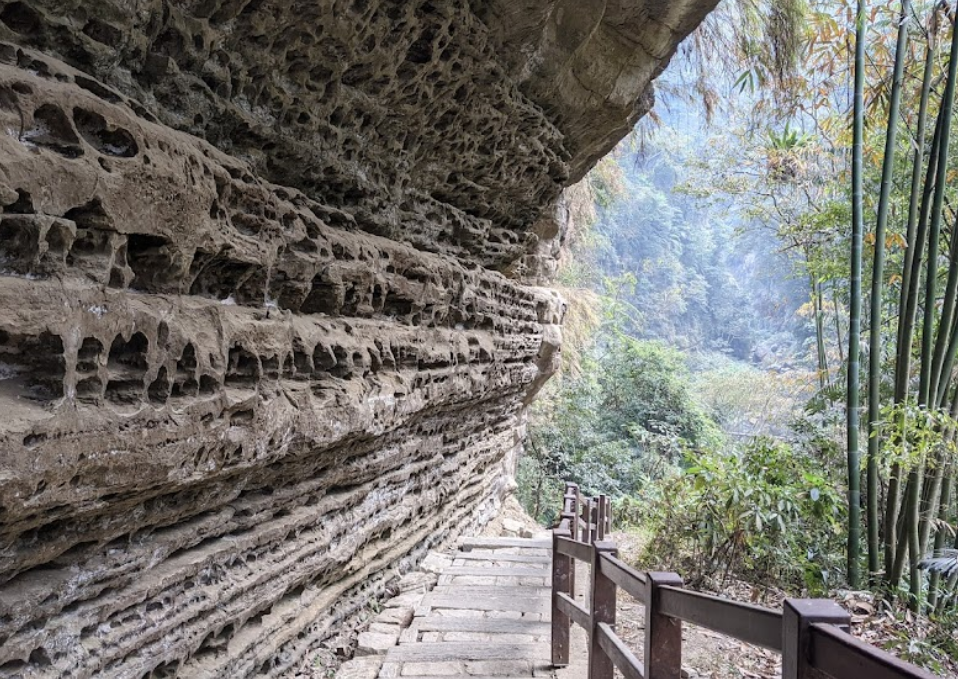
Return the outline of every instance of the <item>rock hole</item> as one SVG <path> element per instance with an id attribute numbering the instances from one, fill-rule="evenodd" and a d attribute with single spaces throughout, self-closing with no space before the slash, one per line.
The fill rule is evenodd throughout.
<path id="1" fill-rule="evenodd" d="M 33 127 L 22 134 L 22 139 L 38 146 L 47 148 L 68 158 L 77 158 L 83 155 L 83 150 L 79 143 L 79 139 L 66 115 L 60 107 L 53 104 L 48 103 L 42 105 L 33 112 Z"/>
<path id="2" fill-rule="evenodd" d="M 0 267 L 24 274 L 33 271 L 40 254 L 41 232 L 41 227 L 37 217 L 30 215 L 6 215 L 0 218 Z"/>
<path id="3" fill-rule="evenodd" d="M 4 213 L 9 214 L 35 214 L 36 211 L 33 205 L 31 193 L 20 189 L 16 189 L 17 199 L 11 204 L 4 206 Z"/>
<path id="4" fill-rule="evenodd" d="M 17 336 L 4 333 L 0 336 L 0 380 L 12 380 L 23 398 L 39 401 L 49 401 L 63 397 L 63 381 L 65 377 L 65 363 L 62 340 L 58 335 L 45 331 L 38 336 Z"/>
<path id="5" fill-rule="evenodd" d="M 24 447 L 29 448 L 35 447 L 47 439 L 47 435 L 42 433 L 33 433 L 24 437 L 23 442 Z"/>
<path id="6" fill-rule="evenodd" d="M 200 395 L 207 396 L 214 394 L 218 387 L 218 383 L 215 378 L 207 374 L 205 374 L 200 377 L 199 387 Z"/>
<path id="7" fill-rule="evenodd" d="M 75 238 L 75 231 L 69 223 L 63 220 L 58 219 L 51 224 L 46 234 L 47 252 L 53 255 L 63 256 L 67 254 Z"/>
<path id="8" fill-rule="evenodd" d="M 312 283 L 310 291 L 300 308 L 300 312 L 305 314 L 322 313 L 333 315 L 339 312 L 341 304 L 338 298 L 338 286 L 327 280 L 320 274 L 315 277 Z"/>
<path id="9" fill-rule="evenodd" d="M 110 125 L 103 116 L 98 113 L 75 106 L 73 110 L 73 119 L 77 129 L 82 137 L 94 148 L 102 154 L 115 157 L 130 158 L 136 156 L 138 152 L 138 145 L 132 134 L 128 131 L 120 127 Z"/>
<path id="10" fill-rule="evenodd" d="M 78 351 L 76 368 L 78 372 L 84 373 L 95 372 L 98 370 L 100 358 L 104 348 L 102 343 L 97 339 L 93 337 L 87 337 L 83 341 Z"/>
<path id="11" fill-rule="evenodd" d="M 276 356 L 271 356 L 267 357 L 262 357 L 261 361 L 263 373 L 268 379 L 279 379 L 280 375 L 280 369 L 279 358 Z"/>
<path id="12" fill-rule="evenodd" d="M 71 209 L 64 214 L 64 218 L 76 224 L 76 236 L 66 257 L 66 265 L 77 266 L 91 279 L 101 282 L 108 270 L 113 249 L 112 242 L 112 220 L 103 208 L 98 198 L 85 205 Z"/>
<path id="13" fill-rule="evenodd" d="M 143 380 L 148 367 L 147 356 L 149 341 L 143 333 L 137 332 L 131 336 L 130 341 L 125 341 L 121 335 L 117 336 L 112 343 L 108 359 L 109 379 L 106 389 L 106 398 L 115 404 L 129 404 L 138 402 L 142 398 Z"/>
<path id="14" fill-rule="evenodd" d="M 83 33 L 97 42 L 114 47 L 118 45 L 123 36 L 122 31 L 116 27 L 101 21 L 95 18 L 91 18 L 82 29 Z"/>
<path id="15" fill-rule="evenodd" d="M 151 403 L 155 405 L 162 405 L 166 403 L 170 395 L 171 385 L 168 377 L 167 368 L 164 366 L 159 369 L 156 379 L 148 386 L 148 396 Z"/>
<path id="16" fill-rule="evenodd" d="M 174 263 L 169 251 L 169 241 L 165 238 L 157 236 L 144 234 L 129 234 L 127 240 L 127 261 L 134 275 L 131 285 L 132 289 L 155 293 L 166 292 L 172 292 L 170 279 L 174 271 Z"/>
<path id="17" fill-rule="evenodd" d="M 244 388 L 249 389 L 254 388 L 261 378 L 261 370 L 258 358 L 253 354 L 247 351 L 241 346 L 235 346 L 229 350 L 229 355 L 225 381 L 226 387 Z"/>
<path id="18" fill-rule="evenodd" d="M 215 255 L 202 250 L 197 250 L 190 267 L 190 274 L 192 281 L 190 288 L 190 294 L 211 297 L 215 299 L 222 300 L 230 296 L 253 272 L 255 265 L 231 259 L 225 251 Z"/>
<path id="19" fill-rule="evenodd" d="M 7 25 L 14 32 L 26 35 L 34 35 L 38 32 L 41 22 L 41 17 L 35 10 L 23 2 L 14 2 L 6 5 L 0 13 L 0 21 Z"/>
<path id="20" fill-rule="evenodd" d="M 103 387 L 102 380 L 96 376 L 90 376 L 78 381 L 76 387 L 76 397 L 78 401 L 94 403 L 98 402 L 102 396 L 103 392 Z"/>

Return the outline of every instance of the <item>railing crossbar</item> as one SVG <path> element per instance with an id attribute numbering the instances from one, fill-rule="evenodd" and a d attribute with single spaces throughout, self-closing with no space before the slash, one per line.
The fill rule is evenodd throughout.
<path id="1" fill-rule="evenodd" d="M 646 577 L 614 556 L 607 554 L 601 554 L 599 563 L 603 574 L 619 587 L 628 593 L 641 603 L 645 603 L 647 582 Z"/>
<path id="2" fill-rule="evenodd" d="M 626 679 L 644 679 L 642 668 L 642 663 L 628 648 L 617 635 L 612 627 L 606 623 L 599 623 L 597 632 L 599 645 Z"/>
<path id="3" fill-rule="evenodd" d="M 823 676 L 835 679 L 843 679 L 847 677 L 860 677 L 870 679 L 935 679 L 934 675 L 913 665 L 909 664 L 862 641 L 833 625 L 815 623 L 811 625 L 811 641 L 813 665 Z"/>
<path id="4" fill-rule="evenodd" d="M 589 611 L 577 603 L 566 593 L 560 591 L 557 595 L 556 604 L 560 611 L 568 615 L 571 620 L 588 632 L 590 628 L 591 615 Z"/>
<path id="5" fill-rule="evenodd" d="M 576 541 L 567 537 L 559 536 L 556 540 L 556 549 L 560 555 L 568 556 L 580 561 L 591 562 L 592 558 L 592 546 L 588 544 Z"/>
<path id="6" fill-rule="evenodd" d="M 734 601 L 711 595 L 663 585 L 658 609 L 661 614 L 713 630 L 725 635 L 778 652 L 782 652 L 782 612 L 750 604 Z"/>

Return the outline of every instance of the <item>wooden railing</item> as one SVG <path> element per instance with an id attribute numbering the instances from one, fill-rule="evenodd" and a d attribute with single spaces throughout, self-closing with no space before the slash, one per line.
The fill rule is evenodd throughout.
<path id="1" fill-rule="evenodd" d="M 617 558 L 616 546 L 608 540 L 612 521 L 609 497 L 582 498 L 575 484 L 567 484 L 559 526 L 553 530 L 552 591 L 552 662 L 555 667 L 569 665 L 571 622 L 583 628 L 588 636 L 588 679 L 612 679 L 615 668 L 627 679 L 677 679 L 681 678 L 682 622 L 684 621 L 782 654 L 782 679 L 935 679 L 933 675 L 853 637 L 849 632 L 850 616 L 839 604 L 828 599 L 787 599 L 780 611 L 684 589 L 679 574 L 662 572 L 638 572 Z M 637 658 L 615 631 L 617 588 L 625 590 L 646 607 L 644 658 Z M 591 575 L 585 607 L 576 601 L 575 561 L 591 565 Z"/>

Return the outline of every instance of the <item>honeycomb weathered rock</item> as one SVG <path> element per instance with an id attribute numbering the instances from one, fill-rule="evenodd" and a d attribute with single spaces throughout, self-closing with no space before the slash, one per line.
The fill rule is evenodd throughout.
<path id="1" fill-rule="evenodd" d="M 510 486 L 527 403 L 555 367 L 562 307 L 555 294 L 529 284 L 551 270 L 561 229 L 552 209 L 560 190 L 641 113 L 650 79 L 709 3 L 669 4 L 563 2 L 480 3 L 270 0 L 0 0 L 0 561 L 0 676 L 279 676 L 361 609 L 394 573 L 492 513 Z"/>

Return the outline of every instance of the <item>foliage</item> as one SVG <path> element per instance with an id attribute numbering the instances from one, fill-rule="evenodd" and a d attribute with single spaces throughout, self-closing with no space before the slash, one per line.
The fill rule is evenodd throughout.
<path id="1" fill-rule="evenodd" d="M 821 460 L 787 444 L 758 437 L 739 450 L 710 451 L 689 460 L 690 466 L 661 483 L 651 498 L 653 535 L 649 543 L 648 561 L 677 570 L 696 583 L 735 573 L 759 586 L 770 583 L 795 591 L 804 590 L 814 595 L 824 592 L 840 580 L 844 510 L 838 484 L 822 465 Z"/>
<path id="2" fill-rule="evenodd" d="M 688 371 L 679 352 L 657 341 L 643 341 L 613 333 L 591 348 L 584 358 L 582 370 L 575 376 L 566 375 L 546 386 L 546 395 L 534 404 L 525 453 L 520 470 L 521 501 L 536 518 L 548 522 L 554 518 L 542 493 L 558 493 L 563 480 L 578 482 L 585 493 L 603 493 L 618 497 L 637 494 L 649 479 L 659 477 L 682 458 L 685 451 L 717 444 L 721 433 L 691 397 Z"/>

